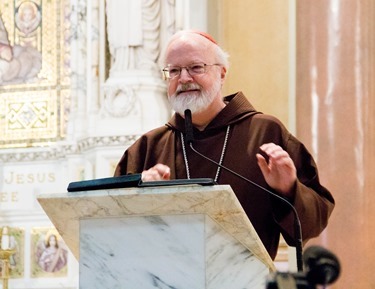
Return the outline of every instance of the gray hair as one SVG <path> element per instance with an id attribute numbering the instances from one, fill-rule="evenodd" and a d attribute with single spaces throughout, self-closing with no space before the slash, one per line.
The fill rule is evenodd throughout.
<path id="1" fill-rule="evenodd" d="M 229 54 L 225 51 L 218 45 L 217 44 L 215 48 L 216 52 L 217 62 L 222 65 L 228 70 L 229 68 Z"/>

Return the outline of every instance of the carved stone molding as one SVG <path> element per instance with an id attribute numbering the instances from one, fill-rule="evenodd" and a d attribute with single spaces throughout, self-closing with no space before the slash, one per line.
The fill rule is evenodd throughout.
<path id="1" fill-rule="evenodd" d="M 133 109 L 136 99 L 136 94 L 133 88 L 126 85 L 116 84 L 110 86 L 108 85 L 104 86 L 104 90 L 105 94 L 103 107 L 105 110 L 105 112 L 114 117 L 122 117 L 127 116 L 129 112 Z"/>
<path id="2" fill-rule="evenodd" d="M 5 163 L 10 162 L 41 161 L 42 160 L 46 161 L 59 159 L 63 159 L 70 155 L 75 155 L 83 153 L 91 149 L 96 148 L 114 146 L 126 146 L 131 144 L 140 136 L 136 135 L 129 135 L 125 136 L 113 136 L 95 137 L 91 137 L 81 140 L 74 144 L 58 144 L 52 147 L 40 148 L 32 149 L 34 148 L 24 149 L 13 149 L 10 151 L 4 150 L 0 152 L 0 161 Z"/>

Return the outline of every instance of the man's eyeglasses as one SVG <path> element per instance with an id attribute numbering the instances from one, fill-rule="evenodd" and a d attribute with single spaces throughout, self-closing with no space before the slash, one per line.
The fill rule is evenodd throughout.
<path id="1" fill-rule="evenodd" d="M 184 67 L 176 66 L 168 66 L 162 69 L 164 79 L 172 79 L 179 76 L 181 73 L 182 69 L 186 69 L 189 74 L 193 77 L 193 76 L 202 74 L 206 73 L 208 67 L 215 66 L 215 65 L 220 66 L 220 64 L 212 64 L 196 63 Z"/>

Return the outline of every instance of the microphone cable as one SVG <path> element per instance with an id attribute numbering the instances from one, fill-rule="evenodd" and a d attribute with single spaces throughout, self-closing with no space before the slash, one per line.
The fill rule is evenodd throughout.
<path id="1" fill-rule="evenodd" d="M 274 197 L 280 200 L 286 204 L 290 207 L 294 215 L 294 224 L 296 248 L 296 253 L 297 271 L 303 271 L 302 245 L 302 236 L 301 223 L 297 212 L 293 204 L 286 199 L 281 196 L 262 186 L 256 183 L 232 170 L 210 158 L 204 155 L 195 149 L 192 144 L 194 139 L 193 134 L 193 128 L 192 123 L 191 112 L 188 108 L 185 112 L 185 124 L 186 142 L 190 147 L 194 153 L 198 154 L 198 155 L 230 173 L 234 175 L 256 187 L 264 191 Z"/>

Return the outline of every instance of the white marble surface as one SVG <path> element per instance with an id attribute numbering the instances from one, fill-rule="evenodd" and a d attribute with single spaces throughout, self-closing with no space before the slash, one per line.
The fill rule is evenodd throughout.
<path id="1" fill-rule="evenodd" d="M 268 268 L 240 243 L 228 234 L 217 224 L 208 217 L 202 214 L 180 215 L 91 219 L 81 220 L 80 239 L 80 289 L 111 288 L 177 288 L 181 289 L 254 288 L 264 288 L 266 277 L 269 272 Z"/>
<path id="2" fill-rule="evenodd" d="M 81 254 L 80 289 L 107 288 L 179 288 L 183 289 L 194 288 L 205 288 L 204 236 L 203 215 L 180 215 L 174 216 L 131 217 L 110 219 L 92 219 L 81 221 Z"/>
<path id="3" fill-rule="evenodd" d="M 73 253 L 80 262 L 80 288 L 202 288 L 264 288 L 265 276 L 274 269 L 274 265 L 230 187 L 225 185 L 204 187 L 203 186 L 187 186 L 117 189 L 44 195 L 37 196 L 39 202 L 58 230 Z M 92 287 L 101 283 L 97 280 L 106 280 L 104 284 L 112 284 L 107 287 Z M 147 262 L 135 260 L 144 254 Z M 133 286 L 121 287 L 128 280 Z M 93 274 L 92 269 L 97 273 L 89 278 L 82 276 Z M 112 258 L 120 261 L 120 267 L 117 261 L 111 262 Z M 129 276 L 123 272 L 132 272 Z M 251 285 L 249 279 L 256 283 Z M 254 275 L 258 278 L 248 278 Z"/>

